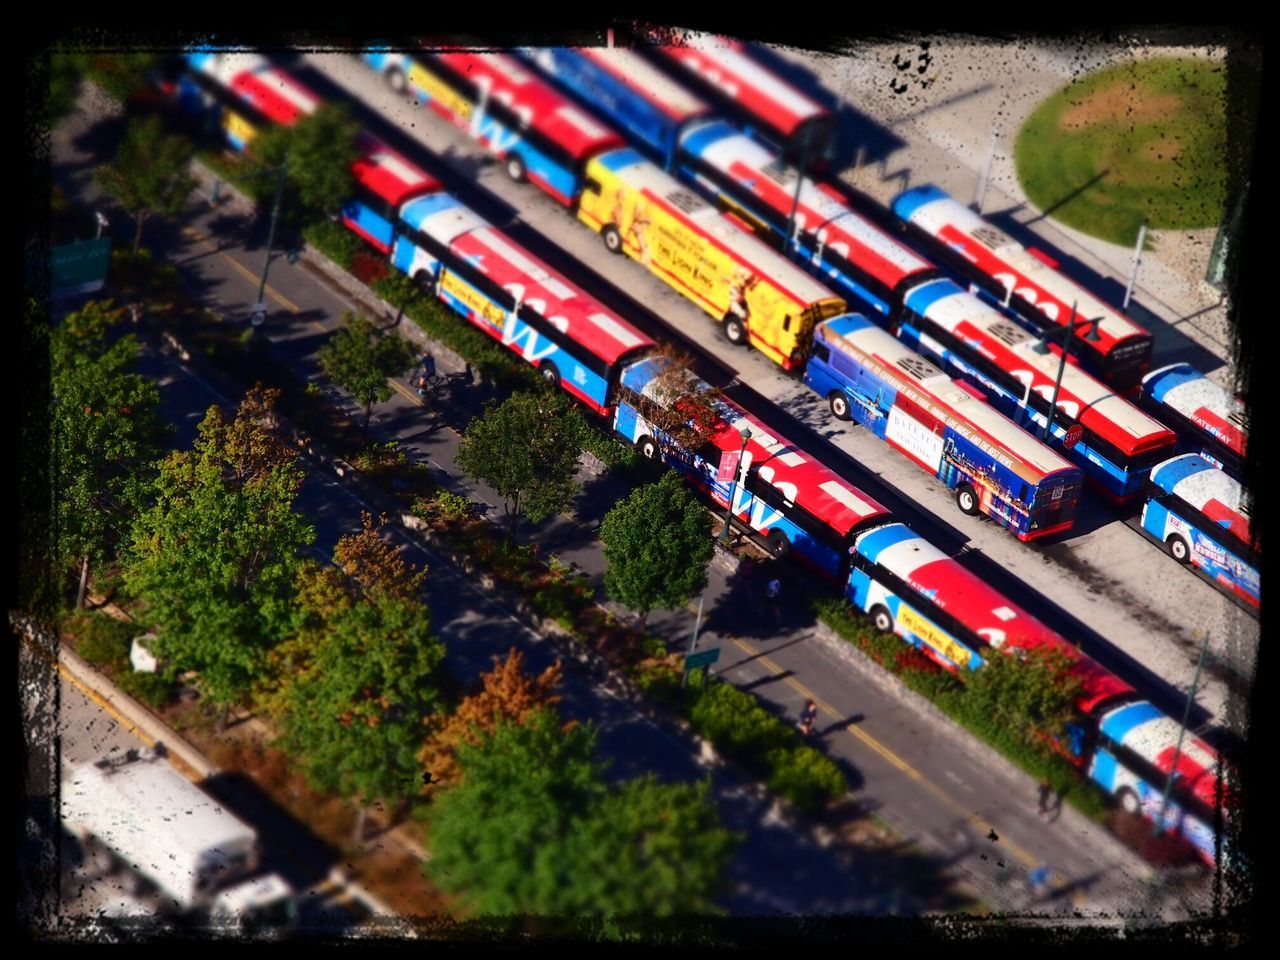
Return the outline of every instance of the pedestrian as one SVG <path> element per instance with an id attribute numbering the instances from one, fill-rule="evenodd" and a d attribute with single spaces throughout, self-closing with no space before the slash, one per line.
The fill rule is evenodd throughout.
<path id="1" fill-rule="evenodd" d="M 766 596 L 771 601 L 777 601 L 780 593 L 780 581 L 776 576 L 768 582 L 766 589 Z"/>
<path id="2" fill-rule="evenodd" d="M 1046 777 L 1040 784 L 1038 788 L 1038 812 L 1040 817 L 1047 817 L 1051 811 L 1050 800 L 1053 790 L 1052 782 Z"/>
<path id="3" fill-rule="evenodd" d="M 809 699 L 801 715 L 800 722 L 800 728 L 803 736 L 807 737 L 812 734 L 813 725 L 817 717 L 817 706 L 813 699 Z"/>
<path id="4" fill-rule="evenodd" d="M 1042 896 L 1047 892 L 1050 872 L 1046 864 L 1042 863 L 1031 871 L 1028 877 L 1034 895 L 1038 897 Z"/>

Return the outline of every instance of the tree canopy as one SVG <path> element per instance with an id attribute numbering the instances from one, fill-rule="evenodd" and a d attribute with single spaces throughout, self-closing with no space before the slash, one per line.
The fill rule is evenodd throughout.
<path id="1" fill-rule="evenodd" d="M 100 564 L 112 558 L 135 515 L 142 511 L 168 429 L 158 416 L 159 392 L 155 382 L 135 371 L 139 348 L 132 335 L 110 339 L 110 330 L 121 314 L 110 301 L 96 301 L 71 314 L 50 332 L 50 354 L 54 403 L 52 411 L 52 445 L 58 513 L 56 551 L 63 565 L 82 561 Z"/>
<path id="2" fill-rule="evenodd" d="M 561 394 L 544 391 L 515 394 L 499 405 L 490 404 L 483 415 L 470 422 L 454 461 L 467 475 L 492 487 L 502 498 L 509 523 L 508 539 L 513 538 L 517 521 L 522 513 L 536 522 L 569 506 L 578 490 L 577 471 L 583 436 L 587 428 L 580 412 Z"/>
<path id="3" fill-rule="evenodd" d="M 427 614 L 420 602 L 383 594 L 361 600 L 330 617 L 306 667 L 288 687 L 282 719 L 284 745 L 299 758 L 309 779 L 323 789 L 333 790 L 345 797 L 359 796 L 366 804 L 375 798 L 398 801 L 417 794 L 420 783 L 418 756 L 426 731 L 425 721 L 440 705 L 438 670 L 444 655 L 443 647 L 430 633 Z"/>
<path id="4" fill-rule="evenodd" d="M 196 183 L 188 168 L 194 149 L 184 138 L 166 133 L 158 116 L 131 119 L 114 160 L 98 169 L 97 176 L 101 188 L 123 206 L 137 222 L 133 250 L 137 253 L 145 220 L 153 215 L 176 216 L 185 209 L 188 197 Z"/>
<path id="5" fill-rule="evenodd" d="M 673 609 L 684 605 L 707 585 L 707 566 L 713 553 L 711 518 L 673 471 L 667 471 L 657 483 L 639 487 L 608 512 L 599 531 L 607 564 L 604 581 L 609 597 L 639 612 L 643 621 L 652 608 Z"/>
<path id="6" fill-rule="evenodd" d="M 513 647 L 504 661 L 495 664 L 493 670 L 481 675 L 481 689 L 461 702 L 453 713 L 435 717 L 430 724 L 432 732 L 419 756 L 425 771 L 424 790 L 431 793 L 454 786 L 462 776 L 455 754 L 460 744 L 475 745 L 494 733 L 499 722 L 504 721 L 520 724 L 541 709 L 555 706 L 561 698 L 555 692 L 563 675 L 560 662 L 547 668 L 536 678 L 523 670 L 523 654 Z"/>
<path id="7" fill-rule="evenodd" d="M 433 804 L 431 820 L 431 855 L 424 868 L 441 888 L 459 893 L 479 913 L 560 916 L 598 916 L 633 911 L 659 915 L 705 911 L 720 888 L 737 840 L 718 823 L 718 813 L 702 787 L 683 785 L 668 786 L 646 777 L 610 790 L 603 778 L 603 767 L 593 759 L 596 735 L 589 726 L 562 727 L 551 709 L 541 709 L 520 725 L 504 720 L 480 744 L 459 744 L 458 757 L 463 775 L 460 785 L 444 792 Z"/>
<path id="8" fill-rule="evenodd" d="M 286 180 L 299 201 L 315 213 L 325 215 L 339 211 L 351 197 L 353 185 L 351 166 L 361 155 L 356 141 L 361 127 L 344 104 L 326 104 L 290 125 L 270 125 L 255 136 L 250 149 L 253 172 L 264 174 L 247 181 L 246 186 L 259 201 L 271 196 L 275 188 L 275 179 L 266 174 L 279 168 L 287 160 Z"/>
<path id="9" fill-rule="evenodd" d="M 173 452 L 161 462 L 153 488 L 155 504 L 135 521 L 124 571 L 127 589 L 143 603 L 139 616 L 144 624 L 157 630 L 156 650 L 174 672 L 189 669 L 199 672 L 199 684 L 209 700 L 226 707 L 241 698 L 260 671 L 267 651 L 291 629 L 300 551 L 314 540 L 314 528 L 292 508 L 303 478 L 287 446 L 275 433 L 269 417 L 277 392 L 257 388 L 250 393 L 229 425 L 220 409 L 212 406 L 201 423 L 194 450 Z"/>
<path id="10" fill-rule="evenodd" d="M 394 333 L 379 331 L 371 321 L 361 315 L 346 313 L 343 319 L 343 325 L 336 330 L 330 339 L 317 353 L 323 371 L 341 388 L 350 393 L 365 410 L 363 429 L 367 431 L 373 403 L 388 401 L 393 391 L 387 378 L 404 374 L 416 361 L 416 352 L 412 345 Z"/>

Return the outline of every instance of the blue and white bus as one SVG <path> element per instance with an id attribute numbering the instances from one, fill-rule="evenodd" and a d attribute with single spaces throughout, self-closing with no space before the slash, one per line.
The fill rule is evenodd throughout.
<path id="1" fill-rule="evenodd" d="M 1260 609 L 1260 549 L 1252 542 L 1248 516 L 1248 496 L 1239 483 L 1196 454 L 1184 454 L 1162 462 L 1152 469 L 1141 519 L 1142 529 L 1165 546 L 1174 559 L 1198 569 L 1219 588 L 1255 610 Z"/>
<path id="2" fill-rule="evenodd" d="M 844 578 L 853 533 L 892 520 L 888 510 L 805 452 L 723 397 L 711 400 L 705 424 L 685 417 L 689 398 L 712 388 L 682 367 L 672 367 L 660 357 L 649 357 L 628 364 L 621 371 L 613 427 L 646 457 L 667 463 L 721 507 L 727 507 L 732 488 L 734 521 L 778 557 L 792 554 L 837 583 Z M 696 443 L 676 436 L 677 432 L 697 437 Z"/>
<path id="3" fill-rule="evenodd" d="M 975 389 L 954 380 L 862 315 L 850 314 L 817 325 L 804 382 L 827 400 L 836 419 L 857 421 L 955 491 L 957 505 L 966 515 L 985 514 L 1024 541 L 1067 530 L 1072 526 L 1083 478 L 1081 471 L 987 405 Z"/>

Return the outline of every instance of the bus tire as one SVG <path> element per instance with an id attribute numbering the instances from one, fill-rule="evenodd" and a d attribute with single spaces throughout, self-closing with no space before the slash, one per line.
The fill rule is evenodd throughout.
<path id="1" fill-rule="evenodd" d="M 724 330 L 726 338 L 729 342 L 737 346 L 745 346 L 748 338 L 746 328 L 742 321 L 737 317 L 731 315 L 724 320 Z"/>
<path id="2" fill-rule="evenodd" d="M 436 294 L 436 283 L 435 278 L 432 274 L 425 270 L 419 270 L 414 276 L 414 281 L 422 293 L 429 298 L 435 298 Z"/>
<path id="3" fill-rule="evenodd" d="M 770 551 L 774 557 L 781 560 L 786 558 L 789 554 L 792 546 L 790 541 L 782 530 L 776 529 L 770 531 L 767 537 Z"/>
<path id="4" fill-rule="evenodd" d="M 398 67 L 394 66 L 388 68 L 385 74 L 386 81 L 390 88 L 397 94 L 403 94 L 407 91 L 408 85 L 404 72 Z"/>
<path id="5" fill-rule="evenodd" d="M 1169 554 L 1177 561 L 1182 564 L 1188 564 L 1190 557 L 1190 549 L 1185 539 L 1176 534 L 1171 534 L 1167 540 L 1166 544 Z"/>
<path id="6" fill-rule="evenodd" d="M 848 398 L 843 392 L 837 391 L 833 391 L 829 397 L 830 410 L 833 417 L 839 420 L 846 421 L 851 419 L 851 415 Z"/>
<path id="7" fill-rule="evenodd" d="M 636 442 L 636 446 L 640 453 L 647 459 L 655 461 L 660 459 L 660 448 L 656 440 L 648 435 L 643 435 Z"/>
<path id="8" fill-rule="evenodd" d="M 521 157 L 515 153 L 510 153 L 506 159 L 505 166 L 506 171 L 510 179 L 518 183 L 522 183 L 526 181 L 527 177 L 527 169 L 525 163 Z"/>
<path id="9" fill-rule="evenodd" d="M 894 633 L 895 622 L 892 614 L 887 607 L 880 605 L 876 605 L 870 610 L 870 614 L 874 628 L 881 633 L 890 634 Z"/>
<path id="10" fill-rule="evenodd" d="M 969 516 L 973 516 L 979 514 L 979 499 L 976 491 L 970 484 L 961 484 L 956 491 L 956 503 L 961 512 Z"/>
<path id="11" fill-rule="evenodd" d="M 554 363 L 550 362 L 544 362 L 538 367 L 538 372 L 543 381 L 554 388 L 558 388 L 561 383 L 561 378 L 560 373 Z"/>
<path id="12" fill-rule="evenodd" d="M 1126 813 L 1132 816 L 1138 816 L 1141 812 L 1141 803 L 1136 793 L 1128 787 L 1124 787 L 1117 792 L 1116 799 L 1117 805 Z"/>
<path id="13" fill-rule="evenodd" d="M 614 225 L 608 224 L 602 229 L 601 233 L 604 244 L 609 253 L 620 254 L 623 249 L 623 243 L 621 235 Z"/>

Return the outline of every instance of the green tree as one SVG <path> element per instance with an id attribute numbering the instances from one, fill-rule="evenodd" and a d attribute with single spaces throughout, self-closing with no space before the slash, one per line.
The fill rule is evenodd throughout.
<path id="1" fill-rule="evenodd" d="M 135 220 L 136 228 L 133 252 L 137 253 L 146 219 L 155 214 L 175 216 L 182 212 L 196 181 L 188 172 L 188 166 L 193 154 L 192 146 L 183 138 L 165 134 L 159 116 L 150 116 L 143 119 L 135 119 L 130 122 L 115 160 L 99 169 L 97 176 L 103 190 L 118 201 Z"/>
<path id="2" fill-rule="evenodd" d="M 706 783 L 662 784 L 652 774 L 628 782 L 598 800 L 581 830 L 571 834 L 569 861 L 576 863 L 581 887 L 575 892 L 578 903 L 568 907 L 574 913 L 633 914 L 665 916 L 714 912 L 713 899 L 723 888 L 724 874 L 741 838 L 723 827 Z"/>
<path id="3" fill-rule="evenodd" d="M 287 160 L 287 182 L 299 201 L 315 214 L 327 215 L 339 211 L 351 196 L 353 185 L 351 168 L 360 155 L 357 139 L 361 128 L 344 104 L 328 104 L 288 125 L 273 125 L 259 131 L 250 148 L 252 171 L 265 173 L 276 170 Z M 260 203 L 269 198 L 275 189 L 275 180 L 267 175 L 246 181 L 246 186 Z"/>
<path id="4" fill-rule="evenodd" d="M 367 435 L 373 403 L 386 401 L 394 393 L 387 378 L 403 374 L 412 367 L 416 359 L 416 353 L 412 345 L 394 333 L 381 333 L 368 318 L 347 312 L 343 317 L 344 323 L 318 352 L 319 361 L 323 370 L 338 386 L 351 394 L 364 408 L 363 432 Z"/>
<path id="5" fill-rule="evenodd" d="M 277 718 L 289 707 L 288 698 L 292 683 L 312 666 L 315 651 L 324 643 L 331 624 L 358 602 L 391 599 L 415 602 L 420 593 L 427 572 L 407 562 L 396 547 L 383 536 L 386 520 L 385 515 L 377 521 L 367 512 L 362 512 L 362 529 L 339 538 L 334 550 L 333 564 L 321 564 L 311 560 L 304 561 L 299 570 L 295 626 L 290 636 L 269 652 L 265 669 L 255 684 L 255 704 Z"/>
<path id="6" fill-rule="evenodd" d="M 110 329 L 121 314 L 109 301 L 98 301 L 72 313 L 50 332 L 50 354 L 54 403 L 52 411 L 52 445 L 58 512 L 56 549 L 62 565 L 77 561 L 82 568 L 76 606 L 82 608 L 92 566 L 112 560 L 122 535 L 143 507 L 167 431 L 158 414 L 159 394 L 156 382 L 135 372 L 139 348 L 132 335 L 110 340 Z"/>
<path id="7" fill-rule="evenodd" d="M 639 612 L 643 624 L 652 608 L 673 609 L 682 606 L 707 586 L 707 567 L 713 553 L 711 518 L 672 471 L 666 472 L 658 483 L 642 486 L 608 512 L 599 531 L 607 564 L 604 581 L 609 597 Z"/>
<path id="8" fill-rule="evenodd" d="M 275 431 L 270 414 L 275 392 L 252 390 L 230 424 L 217 407 L 211 407 L 200 427 L 194 450 L 173 452 L 160 465 L 153 507 L 136 520 L 124 573 L 126 586 L 144 603 L 139 615 L 144 624 L 157 630 L 157 653 L 169 662 L 171 673 L 189 669 L 199 672 L 199 685 L 210 702 L 223 707 L 222 723 L 261 671 L 266 653 L 288 633 L 294 620 L 294 601 L 301 550 L 315 539 L 313 527 L 292 508 L 303 478 L 292 453 Z"/>
<path id="9" fill-rule="evenodd" d="M 719 887 L 736 839 L 718 824 L 717 813 L 701 786 L 664 786 L 649 778 L 632 781 L 611 792 L 602 779 L 603 767 L 593 759 L 596 737 L 591 727 L 561 727 L 552 709 L 543 709 L 519 724 L 504 718 L 491 735 L 477 744 L 461 743 L 456 747 L 463 781 L 436 799 L 431 814 L 431 855 L 424 868 L 443 889 L 461 893 L 476 911 L 489 914 L 602 915 L 631 911 L 666 914 L 706 909 Z"/>
<path id="10" fill-rule="evenodd" d="M 1076 669 L 1076 661 L 1065 651 L 1043 648 L 1030 649 L 1012 648 L 987 656 L 983 667 L 966 679 L 965 701 L 973 715 L 984 717 L 997 728 L 1007 729 L 1020 740 L 1047 755 L 1052 753 L 1052 740 L 1066 735 L 1066 726 L 1076 715 L 1074 705 L 1082 691 L 1082 679 Z"/>
<path id="11" fill-rule="evenodd" d="M 536 393 L 516 393 L 498 406 L 490 404 L 483 415 L 469 424 L 454 461 L 469 477 L 488 484 L 503 498 L 508 524 L 508 545 L 514 539 L 515 527 L 522 513 L 536 522 L 569 506 L 578 490 L 576 475 L 582 440 L 588 427 L 579 412 L 562 394 L 544 391 Z"/>
<path id="12" fill-rule="evenodd" d="M 319 787 L 361 800 L 361 815 L 356 825 L 356 839 L 362 839 L 366 809 L 375 799 L 402 802 L 417 794 L 421 784 L 418 754 L 426 734 L 426 721 L 441 703 L 438 669 L 445 653 L 440 642 L 431 636 L 425 610 L 419 602 L 383 595 L 361 600 L 332 616 L 306 670 L 289 686 L 282 718 L 284 747 L 298 757 L 309 779 Z"/>

